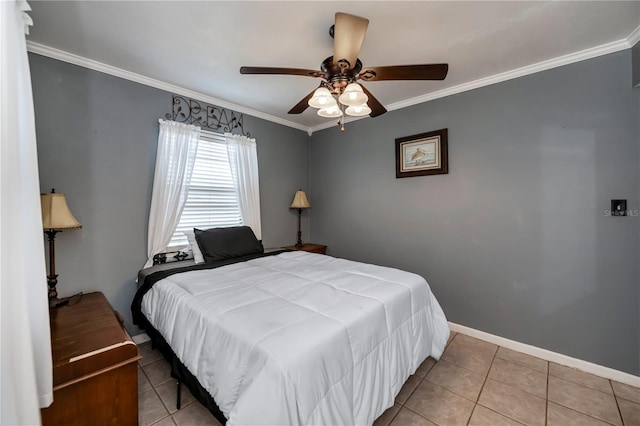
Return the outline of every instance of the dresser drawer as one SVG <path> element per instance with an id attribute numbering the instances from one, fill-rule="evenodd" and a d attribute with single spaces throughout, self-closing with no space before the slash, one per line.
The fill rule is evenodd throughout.
<path id="1" fill-rule="evenodd" d="M 122 317 L 113 310 L 102 293 L 84 294 L 77 304 L 58 307 L 50 311 L 52 348 L 54 401 L 51 406 L 42 410 L 42 425 L 95 425 L 106 424 L 133 425 L 137 424 L 137 362 L 140 358 L 135 344 L 124 328 Z"/>

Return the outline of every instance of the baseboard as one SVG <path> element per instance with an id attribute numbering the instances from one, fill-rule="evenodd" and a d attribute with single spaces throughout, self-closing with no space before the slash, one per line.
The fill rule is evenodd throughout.
<path id="1" fill-rule="evenodd" d="M 142 333 L 132 337 L 132 340 L 137 344 L 141 344 L 151 340 L 150 339 L 149 337 L 146 333 Z"/>
<path id="2" fill-rule="evenodd" d="M 573 368 L 608 379 L 640 388 L 640 377 L 607 367 L 558 353 L 519 342 L 454 323 L 449 322 L 451 331 L 457 332 L 513 350 L 533 356 L 565 366 Z"/>

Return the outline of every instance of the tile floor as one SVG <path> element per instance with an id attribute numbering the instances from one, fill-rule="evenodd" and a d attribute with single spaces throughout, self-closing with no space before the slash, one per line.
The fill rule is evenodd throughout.
<path id="1" fill-rule="evenodd" d="M 389 409 L 375 422 L 374 426 L 466 425 L 473 426 L 525 425 L 538 426 L 609 425 L 640 426 L 640 389 L 549 362 L 464 335 L 453 333 L 440 362 L 428 358 L 407 381 L 397 396 L 395 405 Z M 157 351 L 152 350 L 148 342 L 138 346 L 143 359 L 139 362 L 139 426 L 219 425 L 218 421 L 182 386 L 182 410 L 176 411 L 176 384 L 169 374 L 169 366 Z"/>

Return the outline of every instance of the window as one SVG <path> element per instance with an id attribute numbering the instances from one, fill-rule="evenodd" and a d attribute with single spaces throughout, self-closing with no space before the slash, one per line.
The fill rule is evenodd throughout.
<path id="1" fill-rule="evenodd" d="M 191 181 L 189 186 L 187 199 L 178 225 L 169 244 L 170 247 L 177 247 L 189 245 L 187 239 L 183 232 L 194 228 L 205 229 L 216 227 L 241 226 L 243 222 L 229 163 L 226 144 L 224 136 L 208 132 L 201 132 Z"/>

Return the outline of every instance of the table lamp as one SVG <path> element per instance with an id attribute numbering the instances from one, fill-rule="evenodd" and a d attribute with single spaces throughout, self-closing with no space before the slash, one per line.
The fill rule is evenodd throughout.
<path id="1" fill-rule="evenodd" d="M 301 238 L 301 214 L 303 209 L 311 208 L 311 206 L 304 191 L 300 189 L 295 193 L 293 201 L 289 208 L 294 209 L 298 209 L 298 230 L 296 247 L 301 247 L 303 244 Z"/>
<path id="2" fill-rule="evenodd" d="M 58 275 L 55 272 L 55 237 L 58 232 L 62 232 L 65 229 L 77 229 L 82 227 L 69 210 L 64 194 L 57 194 L 53 188 L 50 194 L 41 194 L 41 203 L 43 227 L 45 233 L 48 237 L 49 245 L 49 274 L 47 277 L 48 289 L 49 307 L 54 308 L 63 303 L 57 296 L 57 292 L 56 288 Z"/>

